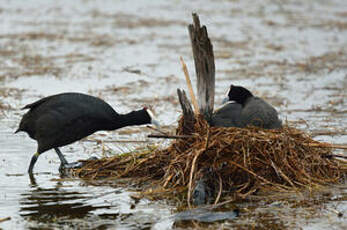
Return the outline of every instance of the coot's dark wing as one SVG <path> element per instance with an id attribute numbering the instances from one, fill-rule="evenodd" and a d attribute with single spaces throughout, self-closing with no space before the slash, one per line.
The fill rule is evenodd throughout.
<path id="1" fill-rule="evenodd" d="M 276 110 L 269 104 L 260 98 L 256 97 L 251 97 L 247 102 L 241 113 L 241 123 L 243 127 L 248 126 L 246 125 L 251 125 L 264 128 L 266 129 L 279 128 L 281 127 L 281 123 L 279 119 L 278 118 L 278 114 Z"/>
<path id="2" fill-rule="evenodd" d="M 99 130 L 108 129 L 116 118 L 118 114 L 114 111 L 112 107 L 102 100 L 91 96 L 77 93 L 66 93 L 49 97 L 47 100 L 42 99 L 34 104 L 31 109 L 23 118 L 22 122 L 24 127 L 30 131 L 29 135 L 38 141 L 38 147 L 41 152 L 45 151 L 53 147 L 63 146 L 74 142 Z"/>
<path id="3" fill-rule="evenodd" d="M 242 109 L 242 108 L 241 104 L 235 103 L 227 103 L 222 107 L 214 112 L 212 116 L 211 123 L 212 126 L 223 127 L 240 127 L 240 117 Z"/>

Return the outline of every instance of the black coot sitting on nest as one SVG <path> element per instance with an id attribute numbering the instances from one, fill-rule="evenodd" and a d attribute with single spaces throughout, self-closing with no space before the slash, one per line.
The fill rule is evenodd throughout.
<path id="1" fill-rule="evenodd" d="M 38 144 L 37 152 L 32 157 L 28 171 L 31 175 L 34 166 L 40 154 L 53 148 L 59 156 L 61 163 L 60 169 L 70 166 L 58 147 L 64 146 L 72 143 L 90 135 L 97 131 L 104 130 L 115 130 L 126 126 L 139 125 L 151 123 L 158 126 L 158 122 L 154 121 L 153 114 L 146 108 L 125 114 L 118 114 L 111 106 L 101 99 L 91 96 L 79 93 L 63 93 L 43 98 L 26 106 L 22 109 L 30 109 L 23 117 L 16 132 L 23 131 L 28 133 L 31 138 L 36 140 Z"/>
<path id="2" fill-rule="evenodd" d="M 221 109 L 215 113 L 215 117 L 211 120 L 218 120 L 214 123 L 220 124 L 215 126 L 223 126 L 223 120 L 219 117 L 225 118 L 229 116 L 231 121 L 228 122 L 233 125 L 228 125 L 228 123 L 224 122 L 227 126 L 241 127 L 242 128 L 251 125 L 268 129 L 274 129 L 282 127 L 282 121 L 278 118 L 278 114 L 274 107 L 273 107 L 262 99 L 258 97 L 253 96 L 251 92 L 244 87 L 231 85 L 227 97 L 224 101 L 233 101 L 237 103 L 227 104 Z"/>
<path id="3" fill-rule="evenodd" d="M 228 101 L 220 108 L 214 111 L 210 124 L 211 126 L 222 127 L 240 127 L 240 118 L 242 109 L 242 105 L 238 103 Z"/>
<path id="4" fill-rule="evenodd" d="M 226 98 L 222 101 L 226 104 L 221 108 L 216 110 L 213 114 L 210 122 L 211 126 L 224 127 L 238 127 L 242 128 L 251 125 L 268 129 L 282 128 L 281 120 L 279 120 L 277 112 L 272 106 L 259 97 L 254 97 L 250 91 L 240 86 L 231 85 Z M 211 189 L 201 178 L 197 183 L 193 191 L 192 200 L 195 205 L 204 205 L 209 198 Z"/>

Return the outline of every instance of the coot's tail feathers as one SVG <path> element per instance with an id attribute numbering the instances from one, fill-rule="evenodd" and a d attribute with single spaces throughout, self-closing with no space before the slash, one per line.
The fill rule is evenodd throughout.
<path id="1" fill-rule="evenodd" d="M 275 129 L 279 129 L 283 127 L 282 124 L 282 120 L 280 119 L 278 119 L 276 123 L 275 121 L 274 128 Z"/>
<path id="2" fill-rule="evenodd" d="M 32 104 L 29 104 L 21 108 L 21 110 L 29 109 Z"/>
<path id="3" fill-rule="evenodd" d="M 26 105 L 25 106 L 21 108 L 21 110 L 30 109 L 31 109 L 43 103 L 45 101 L 42 100 L 38 100 L 40 101 L 37 101 L 33 103 Z"/>
<path id="4" fill-rule="evenodd" d="M 20 109 L 23 109 L 21 110 L 28 109 L 32 109 L 40 105 L 48 100 L 49 100 L 53 97 L 57 95 L 51 95 L 53 96 L 49 96 L 41 99 L 37 101 L 27 105 Z"/>
<path id="5" fill-rule="evenodd" d="M 23 131 L 19 128 L 13 133 L 15 134 L 21 131 Z"/>

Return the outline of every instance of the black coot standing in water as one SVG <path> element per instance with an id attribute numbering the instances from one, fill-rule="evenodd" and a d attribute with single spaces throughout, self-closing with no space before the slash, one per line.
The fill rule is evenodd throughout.
<path id="1" fill-rule="evenodd" d="M 262 99 L 258 97 L 253 96 L 251 92 L 244 87 L 231 85 L 227 97 L 224 101 L 233 101 L 237 104 L 242 107 L 241 109 L 235 105 L 234 105 L 234 109 L 232 117 L 236 117 L 239 113 L 238 118 L 234 118 L 235 127 L 246 127 L 247 125 L 251 125 L 268 129 L 276 129 L 282 127 L 282 121 L 278 118 L 278 114 L 274 107 L 273 107 Z M 223 114 L 225 117 L 232 113 L 230 112 L 233 108 L 230 108 Z"/>
<path id="2" fill-rule="evenodd" d="M 91 96 L 79 93 L 63 93 L 43 98 L 31 104 L 25 106 L 23 109 L 30 109 L 23 117 L 16 132 L 23 131 L 28 133 L 31 138 L 36 140 L 38 144 L 37 152 L 33 155 L 28 171 L 32 175 L 33 168 L 40 154 L 50 149 L 54 148 L 60 159 L 62 168 L 69 165 L 65 158 L 58 148 L 72 143 L 90 135 L 97 131 L 104 130 L 115 130 L 127 126 L 147 124 L 151 123 L 159 126 L 159 124 L 153 117 L 151 111 L 146 108 L 125 114 L 118 114 L 111 106 L 101 99 Z"/>

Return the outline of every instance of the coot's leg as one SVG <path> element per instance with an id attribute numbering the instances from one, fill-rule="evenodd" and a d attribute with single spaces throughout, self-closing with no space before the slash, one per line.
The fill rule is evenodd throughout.
<path id="1" fill-rule="evenodd" d="M 33 173 L 33 169 L 36 162 L 40 154 L 41 153 L 37 152 L 32 156 L 28 171 L 29 174 L 32 174 Z"/>
<path id="2" fill-rule="evenodd" d="M 68 164 L 68 163 L 64 156 L 59 149 L 60 148 L 54 148 L 54 149 L 56 152 L 61 162 L 61 165 L 65 165 Z"/>
<path id="3" fill-rule="evenodd" d="M 84 162 L 76 162 L 68 163 L 64 156 L 58 148 L 54 148 L 56 152 L 60 159 L 61 163 L 59 169 L 60 173 L 64 174 L 68 174 L 70 168 L 71 169 L 75 169 L 80 168 L 86 163 Z M 92 157 L 87 160 L 97 160 L 97 158 L 96 157 Z"/>
<path id="4" fill-rule="evenodd" d="M 67 171 L 63 171 L 67 169 L 73 169 L 80 168 L 84 165 L 83 164 L 82 162 L 76 162 L 68 163 L 64 156 L 59 149 L 60 148 L 54 148 L 56 152 L 60 159 L 61 163 L 59 169 L 59 170 L 62 174 L 66 174 Z"/>

